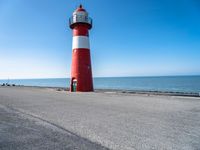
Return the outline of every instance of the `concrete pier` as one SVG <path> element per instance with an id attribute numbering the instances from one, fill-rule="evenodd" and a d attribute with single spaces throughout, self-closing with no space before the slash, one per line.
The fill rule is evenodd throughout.
<path id="1" fill-rule="evenodd" d="M 132 94 L 106 93 L 102 92 L 98 93 L 70 93 L 63 91 L 56 91 L 55 89 L 23 87 L 0 87 L 0 149 L 6 150 L 11 149 L 88 149 L 95 149 L 138 150 L 147 150 L 151 149 L 162 150 L 196 150 L 200 149 L 200 98 L 191 97 L 169 96 L 142 95 Z"/>

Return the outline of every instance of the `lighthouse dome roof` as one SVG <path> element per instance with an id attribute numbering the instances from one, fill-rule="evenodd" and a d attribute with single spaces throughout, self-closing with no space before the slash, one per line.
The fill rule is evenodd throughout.
<path id="1" fill-rule="evenodd" d="M 81 4 L 75 11 L 76 12 L 80 12 L 81 11 L 86 12 L 86 11 Z"/>

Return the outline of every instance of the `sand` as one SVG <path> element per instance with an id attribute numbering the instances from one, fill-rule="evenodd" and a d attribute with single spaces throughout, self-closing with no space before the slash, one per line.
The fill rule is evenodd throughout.
<path id="1" fill-rule="evenodd" d="M 88 149 L 92 149 L 141 150 L 147 150 L 151 149 L 162 150 L 200 150 L 200 98 L 196 97 L 189 97 L 142 94 L 127 94 L 111 92 L 79 93 L 71 93 L 64 91 L 58 91 L 54 89 L 46 88 L 22 87 L 0 87 L 0 149 Z"/>

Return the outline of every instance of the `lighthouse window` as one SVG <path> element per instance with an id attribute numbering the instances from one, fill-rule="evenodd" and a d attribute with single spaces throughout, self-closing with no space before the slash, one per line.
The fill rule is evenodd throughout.
<path id="1" fill-rule="evenodd" d="M 76 22 L 77 18 L 77 16 L 75 14 L 73 17 L 73 22 Z"/>
<path id="2" fill-rule="evenodd" d="M 78 15 L 78 20 L 81 21 L 85 20 L 84 19 L 84 16 L 80 15 L 79 17 Z"/>
<path id="3" fill-rule="evenodd" d="M 82 17 L 84 16 L 79 16 L 80 19 L 84 18 Z"/>
<path id="4" fill-rule="evenodd" d="M 85 21 L 87 22 L 88 21 L 88 17 L 86 15 L 85 17 Z"/>

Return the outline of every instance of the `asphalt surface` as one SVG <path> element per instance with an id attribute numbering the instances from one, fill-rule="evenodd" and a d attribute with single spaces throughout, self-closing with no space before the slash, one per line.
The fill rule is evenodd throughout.
<path id="1" fill-rule="evenodd" d="M 63 128 L 51 123 L 36 117 L 19 112 L 10 108 L 7 108 L 0 106 L 0 150 L 80 150 L 78 149 L 85 150 L 92 150 L 96 149 L 101 150 L 106 148 L 90 141 L 75 134 L 70 132 Z"/>
<path id="2" fill-rule="evenodd" d="M 162 150 L 200 150 L 200 98 L 184 97 L 162 96 L 137 95 L 129 94 L 103 93 L 69 93 L 61 91 L 57 91 L 52 89 L 13 87 L 0 87 L 0 149 L 6 150 L 11 149 L 99 149 L 103 149 L 130 150 L 147 150 L 151 149 Z"/>

